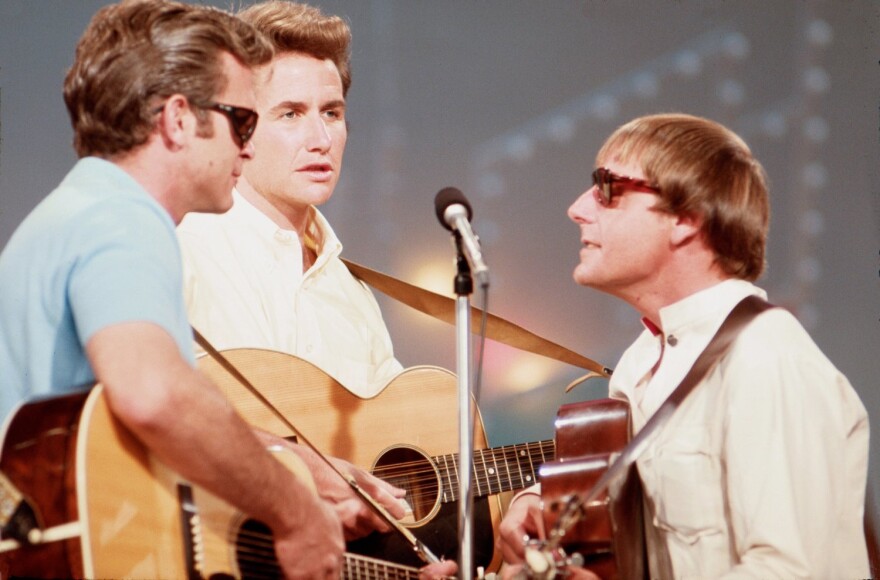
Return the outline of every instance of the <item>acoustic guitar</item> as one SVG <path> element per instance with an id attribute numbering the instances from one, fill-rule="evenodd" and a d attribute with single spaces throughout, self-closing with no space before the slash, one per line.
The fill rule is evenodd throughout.
<path id="1" fill-rule="evenodd" d="M 240 513 L 224 501 L 187 482 L 157 460 L 110 414 L 100 385 L 94 389 L 23 405 L 12 417 L 3 438 L 0 471 L 34 506 L 45 541 L 30 546 L 8 538 L 0 542 L 0 578 L 21 577 L 60 578 L 280 578 L 271 535 L 267 526 Z M 419 569 L 346 553 L 342 577 L 348 579 L 417 579 Z M 278 451 L 277 457 L 304 481 L 311 482 L 307 469 L 291 451 Z"/>
<path id="2" fill-rule="evenodd" d="M 361 398 L 348 390 L 315 365 L 289 354 L 259 349 L 231 349 L 222 353 L 320 452 L 346 460 L 407 491 L 407 498 L 413 509 L 413 520 L 404 523 L 436 553 L 454 559 L 457 548 L 457 504 L 459 484 L 458 437 L 458 388 L 455 374 L 435 366 L 414 366 L 396 375 L 373 398 Z M 474 529 L 476 565 L 493 569 L 500 565 L 500 552 L 495 553 L 493 538 L 500 522 L 502 503 L 497 494 L 527 487 L 536 482 L 538 467 L 555 458 L 555 442 L 549 440 L 489 448 L 479 409 L 475 410 L 473 485 L 475 500 Z M 296 436 L 213 358 L 203 355 L 197 365 L 224 391 L 229 402 L 254 426 L 292 440 Z M 371 537 L 349 547 L 354 550 L 414 565 L 418 563 L 409 546 L 395 536 Z"/>
<path id="3" fill-rule="evenodd" d="M 557 460 L 544 464 L 540 469 L 545 529 L 549 531 L 556 525 L 572 497 L 585 497 L 629 440 L 630 426 L 629 406 L 626 402 L 607 398 L 565 405 L 561 408 L 556 421 Z M 561 545 L 569 556 L 576 553 L 583 557 L 584 566 L 605 580 L 645 578 L 645 567 L 641 488 L 638 474 L 632 466 L 625 476 L 588 505 L 582 505 L 578 520 L 565 533 Z"/>

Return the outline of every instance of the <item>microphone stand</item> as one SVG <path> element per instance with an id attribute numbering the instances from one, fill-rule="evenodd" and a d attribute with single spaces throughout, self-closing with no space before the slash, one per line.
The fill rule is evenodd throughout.
<path id="1" fill-rule="evenodd" d="M 459 577 L 463 580 L 472 580 L 474 567 L 473 546 L 473 523 L 472 519 L 473 505 L 473 497 L 471 486 L 473 467 L 473 415 L 471 391 L 471 356 L 470 305 L 469 298 L 473 291 L 473 282 L 470 267 L 461 248 L 461 237 L 456 231 L 455 240 L 457 255 L 457 271 L 454 282 L 454 289 L 456 296 L 456 366 L 458 389 L 459 418 Z"/>

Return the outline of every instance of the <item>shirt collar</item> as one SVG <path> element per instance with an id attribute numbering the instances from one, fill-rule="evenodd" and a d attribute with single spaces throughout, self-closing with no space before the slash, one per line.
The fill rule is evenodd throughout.
<path id="1" fill-rule="evenodd" d="M 310 206 L 310 212 L 307 227 L 306 244 L 318 253 L 317 266 L 342 253 L 342 245 L 329 223 L 315 206 Z M 232 189 L 233 205 L 229 213 L 246 222 L 264 238 L 273 239 L 280 232 L 295 236 L 293 232 L 281 228 L 273 221 L 245 198 L 237 189 Z"/>
<path id="2" fill-rule="evenodd" d="M 643 318 L 643 324 L 655 335 L 662 333 L 667 336 L 671 334 L 681 334 L 689 328 L 705 321 L 723 319 L 739 301 L 750 295 L 757 294 L 766 300 L 766 292 L 749 282 L 741 279 L 728 279 L 691 295 L 675 303 L 664 307 L 659 310 L 661 329 Z"/>

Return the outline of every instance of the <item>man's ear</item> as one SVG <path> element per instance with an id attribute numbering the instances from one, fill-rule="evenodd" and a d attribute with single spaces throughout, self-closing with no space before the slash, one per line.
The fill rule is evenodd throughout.
<path id="1" fill-rule="evenodd" d="M 699 237 L 703 223 L 703 219 L 701 215 L 694 213 L 686 213 L 675 216 L 675 221 L 671 233 L 671 241 L 674 246 L 680 246 L 688 243 Z"/>
<path id="2" fill-rule="evenodd" d="M 167 99 L 160 113 L 158 128 L 163 142 L 170 150 L 178 150 L 185 146 L 191 135 L 195 134 L 197 120 L 194 112 L 186 97 L 176 93 Z"/>

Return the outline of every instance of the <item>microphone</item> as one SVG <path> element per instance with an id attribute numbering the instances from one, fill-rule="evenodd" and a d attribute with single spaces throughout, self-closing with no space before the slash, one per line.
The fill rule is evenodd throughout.
<path id="1" fill-rule="evenodd" d="M 453 187 L 447 187 L 438 192 L 435 198 L 435 210 L 440 223 L 447 229 L 457 233 L 462 241 L 464 253 L 474 275 L 481 287 L 489 287 L 488 268 L 483 259 L 480 247 L 479 239 L 474 233 L 471 227 L 470 222 L 473 213 L 470 205 L 461 191 Z"/>

